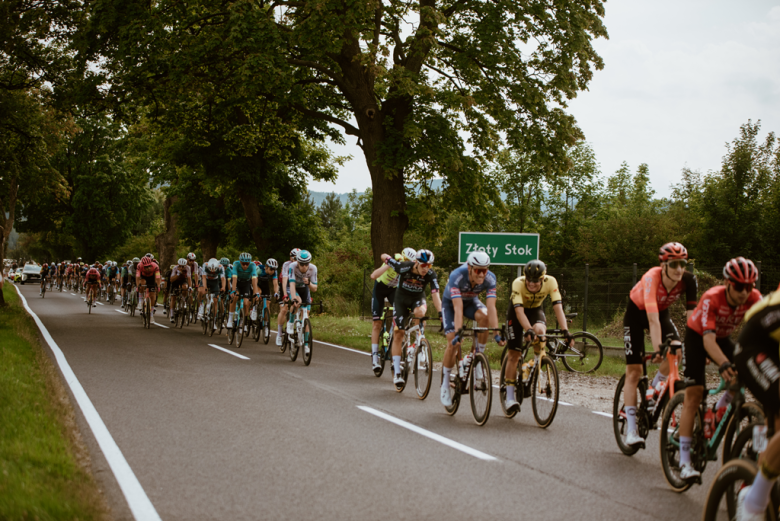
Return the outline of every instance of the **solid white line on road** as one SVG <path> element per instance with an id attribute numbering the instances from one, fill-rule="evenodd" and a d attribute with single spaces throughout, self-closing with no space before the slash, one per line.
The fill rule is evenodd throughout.
<path id="1" fill-rule="evenodd" d="M 357 350 L 350 348 L 329 343 L 318 340 L 315 337 L 314 342 L 338 348 L 339 349 L 350 351 L 359 354 L 364 355 L 371 356 L 371 353 Z M 272 331 L 273 333 L 278 335 L 278 331 Z"/>
<path id="2" fill-rule="evenodd" d="M 209 346 L 227 353 L 244 360 L 249 360 L 249 358 L 247 357 L 231 351 L 222 347 L 218 346 L 214 344 L 208 344 Z"/>
<path id="3" fill-rule="evenodd" d="M 610 418 L 614 418 L 612 414 L 599 411 L 591 411 L 595 414 L 603 416 Z"/>
<path id="4" fill-rule="evenodd" d="M 170 327 L 168 326 L 166 326 L 162 324 L 155 322 L 154 325 L 167 329 Z"/>
<path id="5" fill-rule="evenodd" d="M 97 304 L 103 306 L 104 304 L 100 302 L 96 302 Z"/>
<path id="6" fill-rule="evenodd" d="M 370 407 L 362 406 L 356 406 L 360 409 L 395 424 L 427 437 L 433 440 L 465 453 L 480 459 L 488 461 L 494 461 L 498 459 L 495 457 L 454 441 L 432 432 L 407 422 L 394 417 Z"/>
<path id="7" fill-rule="evenodd" d="M 76 296 L 76 294 L 72 293 L 71 294 L 71 295 Z"/>
<path id="8" fill-rule="evenodd" d="M 116 309 L 114 310 L 116 311 L 124 314 L 128 314 L 128 313 L 122 310 Z"/>
<path id="9" fill-rule="evenodd" d="M 108 462 L 127 501 L 131 511 L 137 521 L 161 521 L 160 517 L 128 463 L 81 384 L 72 370 L 63 353 L 37 315 L 31 310 L 25 298 L 17 286 L 17 291 L 21 297 L 24 307 L 33 318 L 54 354 L 63 375 L 94 434 L 96 439 Z"/>

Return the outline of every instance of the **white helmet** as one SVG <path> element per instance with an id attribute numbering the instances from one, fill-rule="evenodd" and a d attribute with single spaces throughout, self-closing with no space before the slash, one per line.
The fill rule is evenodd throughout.
<path id="1" fill-rule="evenodd" d="M 181 266 L 183 266 L 187 264 L 187 260 L 185 258 L 181 258 L 178 260 L 178 264 Z"/>
<path id="2" fill-rule="evenodd" d="M 208 261 L 207 265 L 207 269 L 211 272 L 215 272 L 219 270 L 221 266 L 219 262 L 216 258 L 212 258 Z"/>
<path id="3" fill-rule="evenodd" d="M 467 259 L 468 266 L 473 267 L 489 267 L 490 263 L 490 259 L 486 252 L 479 251 L 475 251 L 470 253 Z"/>
<path id="4" fill-rule="evenodd" d="M 274 270 L 278 268 L 278 263 L 275 259 L 271 258 L 269 258 L 266 262 L 266 266 L 269 268 L 274 269 Z"/>
<path id="5" fill-rule="evenodd" d="M 402 255 L 407 261 L 411 261 L 415 260 L 416 256 L 416 252 L 417 251 L 412 248 L 408 247 L 402 250 Z"/>

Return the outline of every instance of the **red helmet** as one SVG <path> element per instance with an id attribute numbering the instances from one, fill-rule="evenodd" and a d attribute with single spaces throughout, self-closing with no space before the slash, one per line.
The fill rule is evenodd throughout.
<path id="1" fill-rule="evenodd" d="M 659 260 L 662 262 L 673 260 L 688 259 L 688 253 L 686 248 L 681 244 L 677 242 L 671 242 L 663 245 L 659 251 Z"/>
<path id="2" fill-rule="evenodd" d="M 255 265 L 256 266 L 260 266 L 260 264 L 261 264 L 259 260 L 254 260 L 256 261 L 253 261 Z"/>
<path id="3" fill-rule="evenodd" d="M 144 268 L 148 267 L 148 266 L 152 265 L 152 259 L 146 256 L 141 259 L 140 265 Z"/>
<path id="4" fill-rule="evenodd" d="M 758 270 L 752 261 L 740 256 L 727 262 L 723 270 L 723 275 L 726 280 L 737 283 L 743 283 L 750 284 L 755 282 L 758 277 Z"/>

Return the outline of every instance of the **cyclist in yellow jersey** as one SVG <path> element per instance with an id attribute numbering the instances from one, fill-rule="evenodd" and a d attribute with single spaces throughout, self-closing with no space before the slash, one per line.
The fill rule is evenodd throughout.
<path id="1" fill-rule="evenodd" d="M 571 335 L 568 329 L 562 304 L 562 298 L 555 278 L 546 274 L 546 265 L 538 260 L 532 260 L 524 267 L 523 274 L 512 283 L 511 303 L 507 312 L 508 340 L 508 360 L 505 378 L 507 385 L 507 394 L 506 398 L 507 412 L 511 413 L 519 409 L 519 404 L 515 398 L 515 370 L 521 354 L 523 337 L 532 341 L 538 336 L 540 341 L 533 344 L 534 364 L 538 364 L 541 353 L 545 346 L 546 340 L 545 336 L 547 328 L 546 319 L 542 306 L 545 299 L 550 296 L 559 327 L 563 331 L 568 343 L 572 342 Z"/>
<path id="2" fill-rule="evenodd" d="M 371 337 L 371 342 L 374 374 L 378 374 L 383 369 L 379 362 L 378 347 L 379 336 L 382 326 L 381 317 L 383 310 L 385 297 L 392 304 L 394 301 L 395 293 L 398 283 L 398 273 L 385 263 L 383 265 L 371 273 L 371 278 L 375 280 L 374 287 L 372 293 L 372 311 L 373 325 Z M 414 260 L 416 252 L 413 248 L 405 248 L 401 254 L 395 254 L 395 259 L 402 262 Z"/>

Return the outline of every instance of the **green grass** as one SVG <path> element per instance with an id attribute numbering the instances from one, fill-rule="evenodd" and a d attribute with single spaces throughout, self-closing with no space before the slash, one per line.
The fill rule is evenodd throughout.
<path id="1" fill-rule="evenodd" d="M 37 328 L 22 307 L 13 285 L 5 283 L 4 298 L 9 305 L 0 309 L 0 429 L 0 519 L 7 520 L 27 519 L 54 520 L 75 519 L 84 520 L 105 518 L 107 514 L 102 498 L 90 474 L 77 464 L 76 453 L 82 451 L 73 442 L 73 435 L 66 426 L 70 411 L 66 395 L 56 382 L 58 375 L 38 343 Z"/>
<path id="2" fill-rule="evenodd" d="M 367 320 L 361 320 L 355 317 L 344 317 L 325 315 L 316 315 L 312 321 L 315 339 L 367 352 L 371 352 L 371 335 L 372 322 Z M 614 376 L 619 377 L 625 373 L 625 359 L 620 357 L 605 356 L 600 367 L 592 376 Z M 426 337 L 431 345 L 434 361 L 441 362 L 444 352 L 446 342 L 444 336 L 438 332 L 438 322 L 427 329 Z M 503 349 L 490 339 L 486 350 L 492 369 L 500 369 L 500 357 Z M 622 339 L 609 339 L 612 341 L 605 345 L 623 346 Z M 560 371 L 567 371 L 560 361 L 556 363 Z M 370 367 L 370 362 L 366 360 L 366 366 Z M 470 346 L 471 339 L 465 345 Z M 649 366 L 647 373 L 651 374 Z"/>

